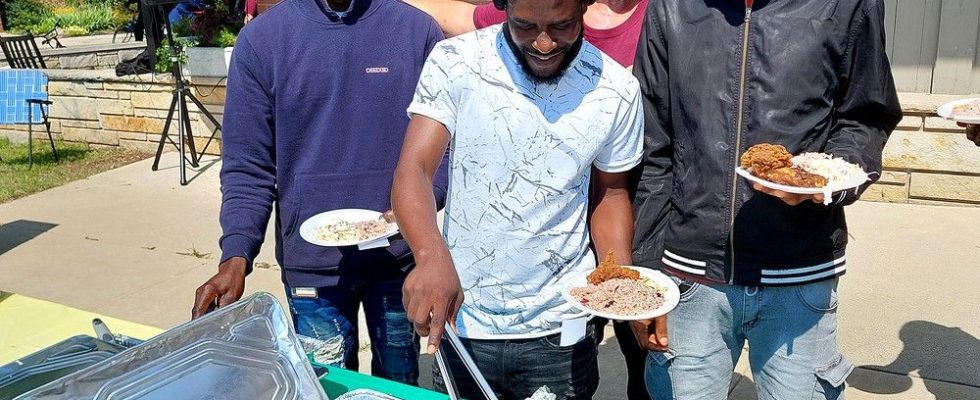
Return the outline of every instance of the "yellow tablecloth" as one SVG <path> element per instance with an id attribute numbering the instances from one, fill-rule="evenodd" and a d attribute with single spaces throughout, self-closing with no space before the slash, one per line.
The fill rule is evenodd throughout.
<path id="1" fill-rule="evenodd" d="M 0 365 L 8 363 L 76 335 L 82 334 L 96 336 L 91 324 L 92 318 L 101 318 L 113 333 L 119 333 L 139 339 L 146 339 L 163 331 L 162 329 L 126 321 L 54 303 L 12 293 L 0 292 Z"/>

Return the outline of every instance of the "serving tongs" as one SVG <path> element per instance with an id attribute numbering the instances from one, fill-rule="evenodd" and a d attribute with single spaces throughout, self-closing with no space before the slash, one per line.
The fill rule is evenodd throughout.
<path id="1" fill-rule="evenodd" d="M 447 323 L 445 326 L 444 334 L 448 340 L 450 347 L 458 354 L 470 376 L 472 376 L 483 395 L 487 400 L 499 400 L 467 351 L 451 326 Z M 448 367 L 448 360 L 441 346 L 435 356 L 447 393 L 451 400 L 458 400 L 460 397 L 457 386 L 453 381 L 451 372 Z"/>

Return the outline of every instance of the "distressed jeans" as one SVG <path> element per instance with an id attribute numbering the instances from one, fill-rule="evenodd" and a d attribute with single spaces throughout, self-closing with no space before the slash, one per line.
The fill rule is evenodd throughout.
<path id="1" fill-rule="evenodd" d="M 372 356 L 371 375 L 417 386 L 418 375 L 419 338 L 408 319 L 402 303 L 402 290 L 403 276 L 380 280 L 358 279 L 353 282 L 344 282 L 332 287 L 316 288 L 316 297 L 303 297 L 295 295 L 289 286 L 285 287 L 295 329 L 298 334 L 321 340 L 330 340 L 342 336 L 343 360 L 333 365 L 352 370 L 358 370 L 358 308 L 363 303 L 371 345 Z"/>

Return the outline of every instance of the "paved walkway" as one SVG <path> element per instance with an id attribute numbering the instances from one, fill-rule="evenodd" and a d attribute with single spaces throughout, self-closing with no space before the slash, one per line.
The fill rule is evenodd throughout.
<path id="1" fill-rule="evenodd" d="M 187 187 L 178 186 L 175 153 L 165 155 L 160 172 L 150 172 L 150 159 L 0 206 L 0 289 L 146 325 L 169 329 L 189 318 L 195 288 L 214 273 L 217 255 L 220 162 L 204 160 L 203 169 Z M 980 289 L 980 208 L 885 204 L 863 202 L 848 208 L 851 232 L 848 274 L 841 280 L 839 317 L 843 352 L 860 367 L 849 379 L 848 399 L 925 399 L 958 400 L 980 399 Z M 597 399 L 622 399 L 623 372 L 615 342 L 612 338 L 601 349 L 603 384 Z M 260 266 L 248 279 L 247 292 L 267 291 L 281 297 L 283 293 L 270 241 L 257 261 Z M 740 363 L 732 399 L 755 399 L 747 366 Z"/>

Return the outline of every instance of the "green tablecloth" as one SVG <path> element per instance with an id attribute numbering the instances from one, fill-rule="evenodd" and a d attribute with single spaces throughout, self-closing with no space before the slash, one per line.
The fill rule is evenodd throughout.
<path id="1" fill-rule="evenodd" d="M 319 381 L 327 394 L 332 399 L 338 397 L 343 394 L 356 389 L 370 389 L 407 400 L 447 400 L 448 396 L 440 393 L 408 385 L 339 368 L 326 366 L 328 373 L 320 377 Z"/>

